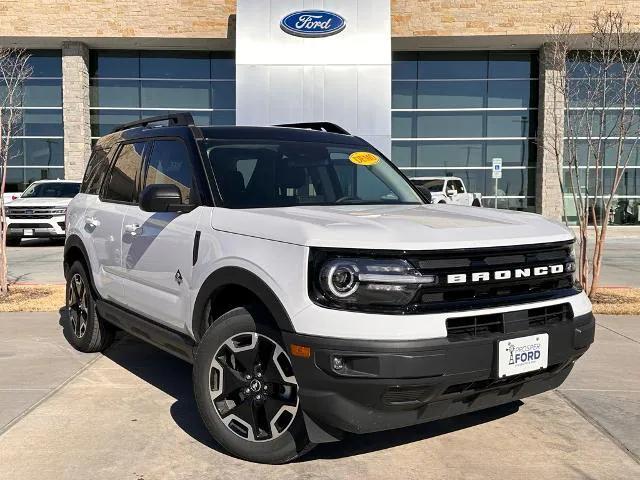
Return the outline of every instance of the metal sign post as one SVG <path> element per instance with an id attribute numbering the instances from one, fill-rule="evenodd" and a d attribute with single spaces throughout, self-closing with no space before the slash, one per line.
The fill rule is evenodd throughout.
<path id="1" fill-rule="evenodd" d="M 498 180 L 502 178 L 502 158 L 492 158 L 492 178 L 495 179 L 494 194 L 494 208 L 498 208 Z"/>

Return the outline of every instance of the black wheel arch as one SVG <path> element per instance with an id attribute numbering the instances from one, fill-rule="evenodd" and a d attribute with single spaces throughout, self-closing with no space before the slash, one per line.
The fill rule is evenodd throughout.
<path id="1" fill-rule="evenodd" d="M 240 267 L 229 266 L 220 268 L 212 273 L 205 281 L 199 291 L 195 302 L 192 317 L 193 336 L 199 342 L 207 327 L 207 318 L 206 311 L 209 300 L 216 301 L 217 296 L 226 289 L 235 288 L 243 289 L 255 296 L 266 309 L 275 322 L 278 328 L 282 331 L 295 332 L 289 316 L 278 297 L 268 285 L 256 275 L 248 270 Z"/>
<path id="2" fill-rule="evenodd" d="M 95 287 L 90 263 L 87 251 L 81 239 L 78 235 L 70 235 L 65 242 L 63 258 L 63 268 L 65 280 L 67 277 L 68 270 L 75 261 L 80 261 L 85 268 L 90 285 L 94 295 L 98 295 Z"/>

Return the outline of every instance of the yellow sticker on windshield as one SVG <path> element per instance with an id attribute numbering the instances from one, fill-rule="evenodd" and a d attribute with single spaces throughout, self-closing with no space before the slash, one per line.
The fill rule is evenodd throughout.
<path id="1" fill-rule="evenodd" d="M 353 164 L 368 166 L 377 164 L 380 160 L 379 157 L 374 154 L 367 152 L 355 152 L 349 155 L 349 159 Z"/>

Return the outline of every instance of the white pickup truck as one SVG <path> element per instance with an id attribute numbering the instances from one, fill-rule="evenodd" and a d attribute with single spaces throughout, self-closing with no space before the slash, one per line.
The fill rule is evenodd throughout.
<path id="1" fill-rule="evenodd" d="M 469 193 L 466 188 L 462 180 L 458 177 L 415 177 L 410 179 L 413 184 L 426 195 L 431 198 L 431 203 L 436 204 L 452 204 L 482 207 L 481 193 Z"/>

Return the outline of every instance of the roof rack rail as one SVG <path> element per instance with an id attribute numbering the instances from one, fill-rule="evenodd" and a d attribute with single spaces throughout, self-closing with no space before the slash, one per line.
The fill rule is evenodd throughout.
<path id="1" fill-rule="evenodd" d="M 149 117 L 136 121 L 123 124 L 113 129 L 111 133 L 113 133 L 135 127 L 146 127 L 150 124 L 162 121 L 168 121 L 169 126 L 185 126 L 194 125 L 194 121 L 192 115 L 187 112 L 183 112 L 179 113 L 172 113 L 172 114 Z"/>
<path id="2" fill-rule="evenodd" d="M 279 124 L 274 126 L 282 127 L 297 128 L 304 129 L 308 129 L 322 131 L 330 133 L 334 133 L 346 135 L 351 135 L 348 131 L 336 124 L 329 122 L 307 122 L 305 123 Z"/>

